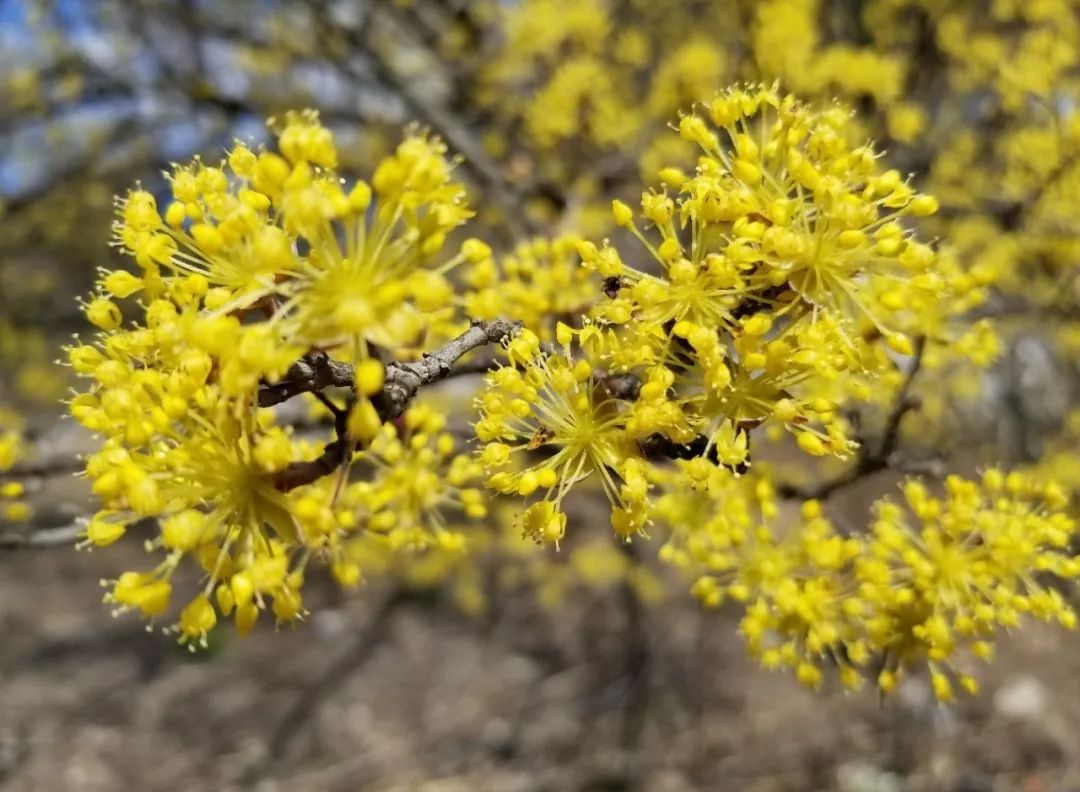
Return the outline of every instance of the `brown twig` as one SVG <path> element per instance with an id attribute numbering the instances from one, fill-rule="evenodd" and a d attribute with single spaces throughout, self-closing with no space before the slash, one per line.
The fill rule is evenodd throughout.
<path id="1" fill-rule="evenodd" d="M 475 321 L 467 330 L 434 353 L 426 354 L 419 360 L 410 362 L 391 362 L 386 366 L 385 381 L 382 391 L 371 400 L 383 423 L 401 415 L 422 386 L 433 383 L 450 375 L 456 362 L 467 353 L 487 344 L 499 343 L 521 327 L 521 323 L 497 319 L 489 321 Z M 327 387 L 353 387 L 353 371 L 351 365 L 335 362 L 322 352 L 310 353 L 291 367 L 282 383 L 267 386 L 260 392 L 259 403 L 263 406 L 272 406 L 304 392 L 316 393 Z M 347 460 L 350 444 L 345 427 L 347 411 L 334 416 L 337 439 L 327 444 L 320 456 L 313 460 L 292 463 L 274 475 L 275 486 L 284 492 L 312 482 L 335 471 Z"/>
<path id="2" fill-rule="evenodd" d="M 260 407 L 269 407 L 286 401 L 304 392 L 318 392 L 330 387 L 353 387 L 353 370 L 351 365 L 332 360 L 326 352 L 319 350 L 310 352 L 290 366 L 284 378 L 280 382 L 262 387 L 259 392 L 258 399 Z"/>

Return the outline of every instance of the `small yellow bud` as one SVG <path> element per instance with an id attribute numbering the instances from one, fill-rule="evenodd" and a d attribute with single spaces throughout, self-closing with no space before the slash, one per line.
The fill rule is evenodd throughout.
<path id="1" fill-rule="evenodd" d="M 205 594 L 199 594 L 182 611 L 179 624 L 182 636 L 189 639 L 202 638 L 216 625 L 217 619 L 215 610 Z"/>
<path id="2" fill-rule="evenodd" d="M 840 672 L 840 679 L 843 686 L 849 690 L 858 690 L 862 685 L 863 679 L 858 670 L 852 666 L 846 665 L 841 667 Z"/>
<path id="3" fill-rule="evenodd" d="M 270 152 L 264 152 L 257 156 L 257 161 L 252 174 L 252 183 L 258 191 L 271 195 L 279 193 L 282 185 L 288 177 L 291 170 L 286 160 L 279 156 Z"/>
<path id="4" fill-rule="evenodd" d="M 592 375 L 592 367 L 586 360 L 579 360 L 575 365 L 573 369 L 573 374 L 575 379 L 578 383 L 582 383 L 588 380 Z"/>
<path id="5" fill-rule="evenodd" d="M 687 180 L 687 176 L 683 171 L 675 167 L 665 167 L 659 171 L 659 177 L 662 183 L 669 185 L 674 188 L 679 189 Z"/>
<path id="6" fill-rule="evenodd" d="M 658 248 L 658 252 L 661 258 L 666 262 L 672 262 L 679 258 L 681 254 L 681 247 L 678 241 L 675 237 L 671 236 L 664 240 Z"/>
<path id="7" fill-rule="evenodd" d="M 914 354 L 914 348 L 912 342 L 907 336 L 900 333 L 891 333 L 886 336 L 886 345 L 893 351 L 902 355 L 909 356 Z"/>
<path id="8" fill-rule="evenodd" d="M 385 382 L 385 368 L 380 361 L 372 358 L 368 358 L 361 361 L 355 368 L 355 386 L 357 391 L 364 396 L 373 396 L 381 391 Z"/>
<path id="9" fill-rule="evenodd" d="M 119 327 L 122 321 L 122 315 L 118 305 L 103 297 L 94 299 L 85 309 L 85 313 L 89 321 L 101 329 L 107 331 L 114 330 Z"/>
<path id="10" fill-rule="evenodd" d="M 748 185 L 756 185 L 760 184 L 763 178 L 763 172 L 760 166 L 753 162 L 737 159 L 732 166 L 732 172 L 739 180 Z"/>
<path id="11" fill-rule="evenodd" d="M 953 697 L 953 692 L 951 683 L 947 676 L 939 672 L 932 672 L 931 677 L 932 686 L 935 696 L 938 701 L 945 703 L 952 701 Z"/>
<path id="12" fill-rule="evenodd" d="M 108 274 L 104 280 L 104 285 L 107 291 L 115 297 L 122 299 L 127 297 L 142 289 L 144 284 L 142 279 L 125 270 L 116 270 Z"/>
<path id="13" fill-rule="evenodd" d="M 301 594 L 293 588 L 286 587 L 275 593 L 272 610 L 279 621 L 288 623 L 294 621 L 303 611 Z"/>
<path id="14" fill-rule="evenodd" d="M 774 406 L 773 414 L 776 420 L 785 423 L 794 420 L 798 414 L 797 405 L 792 399 L 786 398 L 777 401 Z"/>
<path id="15" fill-rule="evenodd" d="M 772 326 L 772 317 L 765 313 L 756 313 L 743 324 L 743 331 L 746 335 L 753 336 L 762 336 L 769 332 Z"/>
<path id="16" fill-rule="evenodd" d="M 358 181 L 350 191 L 348 195 L 348 202 L 351 209 L 356 212 L 360 213 L 366 211 L 371 204 L 372 192 L 370 185 L 363 181 Z"/>
<path id="17" fill-rule="evenodd" d="M 254 596 L 255 590 L 251 577 L 247 573 L 241 572 L 232 576 L 229 582 L 230 589 L 237 605 L 242 606 L 251 602 Z"/>
<path id="18" fill-rule="evenodd" d="M 236 175 L 242 178 L 249 178 L 253 173 L 257 160 L 256 156 L 252 151 L 242 144 L 238 144 L 229 155 L 228 162 L 230 167 Z"/>
<path id="19" fill-rule="evenodd" d="M 461 251 L 466 260 L 473 264 L 478 264 L 488 259 L 492 256 L 492 250 L 490 246 L 478 239 L 474 238 L 466 239 L 462 244 Z"/>
<path id="20" fill-rule="evenodd" d="M 920 195 L 911 200 L 908 206 L 911 213 L 916 216 L 921 217 L 929 216 L 935 214 L 939 209 L 939 202 L 935 197 L 928 195 Z"/>
<path id="21" fill-rule="evenodd" d="M 225 244 L 225 240 L 220 231 L 215 227 L 211 225 L 203 223 L 197 223 L 191 227 L 191 233 L 197 245 L 205 252 L 211 254 L 218 252 L 224 248 Z"/>
<path id="22" fill-rule="evenodd" d="M 837 242 L 840 247 L 844 249 L 853 249 L 866 244 L 867 238 L 865 232 L 860 229 L 848 229 L 841 232 L 837 238 Z"/>
<path id="23" fill-rule="evenodd" d="M 110 522 L 96 517 L 87 524 L 85 533 L 87 540 L 96 546 L 103 547 L 111 545 L 120 539 L 126 533 L 126 526 L 121 523 Z"/>
<path id="24" fill-rule="evenodd" d="M 242 605 L 237 605 L 235 616 L 235 622 L 237 633 L 242 637 L 249 633 L 257 620 L 259 613 L 257 605 L 251 601 Z"/>
<path id="25" fill-rule="evenodd" d="M 219 609 L 225 617 L 231 614 L 236 605 L 235 598 L 229 586 L 224 583 L 220 583 L 215 590 L 215 598 Z"/>
<path id="26" fill-rule="evenodd" d="M 187 216 L 185 206 L 181 201 L 172 201 L 166 209 L 165 219 L 166 223 L 173 228 L 177 228 L 182 225 Z"/>
<path id="27" fill-rule="evenodd" d="M 594 262 L 598 256 L 599 252 L 595 244 L 589 241 L 583 240 L 576 243 L 576 249 L 583 262 L 588 264 Z"/>
<path id="28" fill-rule="evenodd" d="M 709 152 L 717 147 L 716 137 L 708 128 L 704 121 L 699 117 L 688 115 L 681 118 L 679 124 L 679 134 L 684 139 L 696 143 Z"/>
<path id="29" fill-rule="evenodd" d="M 157 485 L 154 480 L 148 477 L 143 477 L 127 489 L 127 497 L 130 508 L 137 514 L 141 516 L 152 516 L 159 513 L 164 507 L 164 500 Z"/>
<path id="30" fill-rule="evenodd" d="M 532 471 L 525 471 L 518 480 L 517 489 L 518 494 L 524 497 L 529 496 L 539 488 L 540 484 L 538 475 Z"/>
<path id="31" fill-rule="evenodd" d="M 897 685 L 898 681 L 896 673 L 888 670 L 882 670 L 879 675 L 877 681 L 879 689 L 885 694 L 893 693 Z"/>
<path id="32" fill-rule="evenodd" d="M 623 264 L 616 250 L 610 246 L 606 246 L 591 260 L 582 258 L 588 262 L 594 261 L 598 272 L 603 277 L 619 277 L 623 272 Z"/>
<path id="33" fill-rule="evenodd" d="M 549 489 L 555 485 L 558 479 L 556 471 L 552 468 L 543 468 L 537 472 L 537 480 L 540 488 Z"/>
<path id="34" fill-rule="evenodd" d="M 612 201 L 612 210 L 616 224 L 622 227 L 629 227 L 633 225 L 633 211 L 628 205 L 620 200 L 616 199 Z"/>
<path id="35" fill-rule="evenodd" d="M 360 567 L 357 563 L 350 561 L 340 561 L 332 565 L 331 570 L 333 575 L 340 585 L 346 588 L 351 588 L 359 585 L 362 579 L 362 571 Z"/>
<path id="36" fill-rule="evenodd" d="M 366 442 L 371 440 L 378 434 L 382 421 L 370 400 L 366 398 L 359 398 L 351 410 L 347 422 L 347 430 L 350 437 L 356 440 Z"/>
<path id="37" fill-rule="evenodd" d="M 800 449 L 809 454 L 815 456 L 822 456 L 827 453 L 827 449 L 824 443 L 819 436 L 810 432 L 800 432 L 797 437 L 797 442 Z"/>
<path id="38" fill-rule="evenodd" d="M 161 533 L 162 543 L 166 548 L 189 552 L 198 545 L 206 526 L 205 517 L 197 511 L 187 510 L 171 516 L 161 522 Z"/>
<path id="39" fill-rule="evenodd" d="M 800 683 L 809 688 L 816 689 L 820 687 L 823 676 L 821 670 L 811 663 L 805 661 L 798 664 L 796 675 Z"/>

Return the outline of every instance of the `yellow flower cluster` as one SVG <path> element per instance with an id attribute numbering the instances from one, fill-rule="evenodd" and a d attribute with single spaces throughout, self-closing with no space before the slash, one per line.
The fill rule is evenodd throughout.
<path id="1" fill-rule="evenodd" d="M 615 76 L 600 56 L 612 34 L 612 22 L 604 0 L 530 0 L 506 16 L 507 37 L 504 57 L 495 59 L 486 69 L 485 82 L 490 85 L 487 103 L 504 102 L 516 93 L 505 90 L 509 85 L 534 81 L 538 72 L 548 79 L 536 88 L 535 97 L 515 110 L 523 115 L 528 135 L 541 147 L 550 148 L 565 140 L 583 137 L 611 147 L 636 131 L 636 122 Z"/>
<path id="2" fill-rule="evenodd" d="M 468 240 L 462 248 L 468 262 L 463 268 L 465 289 L 463 307 L 465 314 L 475 319 L 492 319 L 502 316 L 512 316 L 546 343 L 554 340 L 556 323 L 560 321 L 570 321 L 588 311 L 599 293 L 599 283 L 587 270 L 581 267 L 577 251 L 578 238 L 571 236 L 561 236 L 551 239 L 537 238 L 518 244 L 511 253 L 496 259 L 489 247 L 478 240 Z"/>
<path id="3" fill-rule="evenodd" d="M 851 114 L 840 106 L 818 113 L 769 86 L 730 89 L 709 104 L 708 114 L 719 134 L 699 115 L 685 115 L 678 124 L 681 137 L 697 144 L 703 154 L 692 177 L 674 168 L 662 170 L 660 177 L 679 193 L 673 200 L 666 191 L 642 195 L 641 215 L 660 238 L 654 243 L 636 227 L 633 210 L 621 203 L 614 204 L 616 222 L 633 230 L 665 275 L 658 282 L 622 264 L 616 254 L 590 258 L 605 276 L 624 278 L 643 292 L 638 302 L 659 321 L 684 320 L 731 329 L 747 299 L 795 319 L 830 311 L 848 321 L 868 319 L 903 353 L 910 347 L 875 318 L 878 301 L 896 310 L 904 296 L 887 289 L 879 300 L 871 300 L 863 281 L 911 283 L 940 296 L 941 285 L 933 272 L 935 252 L 915 239 L 899 219 L 906 215 L 921 217 L 937 212 L 937 200 L 915 192 L 896 170 L 881 171 L 875 151 L 868 146 L 852 148 L 843 135 Z"/>
<path id="4" fill-rule="evenodd" d="M 417 343 L 430 325 L 447 319 L 452 290 L 444 276 L 462 257 L 433 266 L 448 234 L 472 215 L 465 202 L 463 186 L 451 181 L 451 166 L 445 157 L 445 147 L 439 140 L 412 132 L 375 171 L 370 182 L 358 181 L 347 190 L 334 169 L 337 157 L 332 135 L 311 112 L 289 115 L 278 136 L 278 151 L 253 151 L 239 141 L 223 163 L 212 167 L 197 160 L 193 165 L 176 168 L 170 177 L 173 199 L 162 214 L 150 192 L 134 191 L 123 201 L 115 231 L 116 241 L 141 267 L 141 277 L 124 271 L 112 272 L 102 281 L 106 292 L 121 299 L 143 291 L 152 299 L 167 289 L 162 276 L 198 275 L 207 282 L 206 308 L 224 313 L 253 309 L 271 310 L 284 333 L 326 347 L 365 342 L 396 350 Z M 119 316 L 105 296 L 88 305 L 88 317 L 105 330 L 114 329 Z"/>
<path id="5" fill-rule="evenodd" d="M 933 18 L 937 29 L 937 42 L 949 61 L 951 79 L 956 90 L 967 91 L 989 88 L 999 94 L 1003 107 L 1010 112 L 1022 112 L 1031 96 L 1049 96 L 1058 86 L 1067 85 L 1075 80 L 1080 48 L 1080 22 L 1076 16 L 1077 6 L 1073 0 L 1031 3 L 1020 0 L 996 0 L 986 9 L 959 2 L 937 3 L 926 0 L 889 0 L 879 4 L 894 7 L 884 13 L 903 14 L 906 6 L 916 7 Z"/>
<path id="6" fill-rule="evenodd" d="M 202 640 L 216 619 L 208 598 L 217 588 L 222 613 L 235 612 L 238 630 L 247 632 L 270 597 L 279 620 L 290 621 L 299 614 L 299 577 L 286 584 L 286 571 L 300 548 L 321 546 L 322 535 L 274 484 L 273 474 L 300 454 L 289 434 L 276 425 L 272 410 L 255 408 L 253 395 L 261 379 L 280 376 L 298 353 L 264 325 L 241 325 L 236 317 L 202 314 L 197 296 L 178 313 L 177 302 L 160 298 L 146 305 L 147 326 L 103 333 L 98 344 L 71 347 L 68 358 L 76 372 L 92 379 L 91 389 L 73 398 L 70 411 L 80 423 L 104 437 L 101 448 L 86 460 L 86 472 L 103 507 L 86 525 L 86 544 L 105 547 L 120 539 L 134 520 L 158 517 L 160 529 L 148 545 L 165 553 L 165 559 L 150 572 L 122 574 L 106 598 L 123 609 L 134 609 L 151 618 L 163 615 L 170 604 L 171 577 L 186 555 L 197 561 L 207 575 L 203 591 L 182 615 L 179 624 L 182 640 Z M 198 275 L 177 281 L 174 299 Z"/>
<path id="7" fill-rule="evenodd" d="M 340 521 L 352 529 L 332 554 L 331 572 L 340 584 L 349 588 L 369 579 L 390 577 L 406 586 L 423 590 L 446 584 L 460 607 L 469 614 L 480 615 L 487 605 L 482 568 L 478 562 L 491 540 L 487 528 L 488 500 L 482 488 L 482 469 L 471 454 L 459 452 L 454 437 L 446 431 L 446 414 L 427 403 L 413 405 L 395 422 L 384 425 L 372 442 L 357 456 L 356 469 L 364 475 L 344 487 L 336 504 Z M 329 491 L 334 485 L 325 479 L 316 485 Z"/>
<path id="8" fill-rule="evenodd" d="M 794 526 L 781 530 L 778 506 L 767 474 L 737 478 L 723 468 L 711 467 L 705 475 L 688 462 L 666 484 L 652 516 L 671 530 L 660 556 L 696 577 L 692 592 L 708 608 L 732 599 L 745 609 L 740 630 L 752 655 L 768 668 L 791 668 L 803 684 L 819 688 L 829 667 L 836 669 L 844 686 L 857 689 L 869 674 L 883 692 L 891 692 L 905 671 L 927 665 L 937 698 L 945 702 L 953 697 L 954 683 L 973 693 L 977 682 L 967 671 L 967 657 L 990 659 L 996 633 L 1018 625 L 1024 615 L 1074 628 L 1077 616 L 1051 581 L 1080 577 L 1080 562 L 1071 549 L 1077 525 L 1059 509 L 1065 505 L 1061 489 L 1018 474 L 989 470 L 977 482 L 949 476 L 943 496 L 933 496 L 923 484 L 910 479 L 903 487 L 904 507 L 887 499 L 877 502 L 871 533 L 844 537 L 835 529 L 817 501 L 806 501 Z"/>
<path id="9" fill-rule="evenodd" d="M 736 71 L 728 54 L 736 48 L 732 13 L 720 12 L 695 15 L 695 24 L 687 27 L 684 7 L 672 2 L 617 3 L 606 0 L 529 0 L 500 7 L 493 55 L 475 64 L 479 85 L 477 97 L 496 123 L 488 139 L 492 151 L 525 150 L 529 167 L 581 200 L 582 219 L 577 229 L 588 234 L 596 230 L 586 216 L 594 216 L 604 174 L 592 167 L 598 158 L 647 148 L 652 134 L 670 120 L 678 109 L 707 98 Z M 542 201 L 531 209 L 543 215 Z"/>
<path id="10" fill-rule="evenodd" d="M 385 424 L 371 443 L 357 457 L 358 466 L 372 467 L 370 478 L 348 485 L 341 504 L 366 517 L 366 532 L 385 538 L 391 549 L 425 550 L 432 547 L 463 552 L 467 541 L 465 535 L 446 521 L 449 513 L 456 519 L 462 515 L 472 520 L 482 519 L 488 514 L 484 493 L 477 485 L 481 483 L 482 470 L 471 454 L 456 452 L 454 436 L 446 432 L 446 415 L 426 405 L 418 405 L 409 409 L 396 424 Z"/>
<path id="11" fill-rule="evenodd" d="M 412 133 L 375 171 L 370 184 L 360 181 L 347 190 L 334 170 L 337 158 L 333 137 L 313 113 L 290 114 L 277 130 L 277 151 L 254 151 L 238 142 L 219 167 L 196 162 L 169 175 L 173 200 L 161 214 L 151 193 L 137 189 L 120 202 L 115 240 L 135 260 L 139 271 L 102 271 L 98 291 L 83 307 L 99 333 L 94 341 L 68 348 L 69 365 L 90 384 L 69 403 L 74 418 L 104 439 L 86 462 L 86 473 L 103 508 L 87 523 L 85 545 L 106 546 L 117 541 L 135 521 L 156 517 L 158 527 L 147 545 L 165 556 L 150 572 L 126 572 L 112 583 L 106 600 L 154 619 L 169 611 L 172 573 L 189 557 L 203 570 L 202 584 L 175 624 L 183 642 L 204 642 L 219 616 L 232 616 L 243 634 L 268 607 L 280 623 L 302 616 L 301 585 L 309 560 L 327 561 L 345 582 L 356 577 L 341 552 L 342 538 L 361 529 L 359 504 L 386 530 L 386 515 L 402 521 L 402 545 L 416 544 L 419 531 L 442 535 L 437 510 L 454 501 L 474 515 L 484 509 L 478 490 L 462 488 L 473 472 L 467 459 L 459 456 L 445 473 L 419 475 L 418 468 L 445 463 L 449 438 L 435 438 L 434 416 L 414 413 L 404 419 L 410 432 L 407 450 L 382 423 L 372 399 L 384 386 L 382 355 L 405 356 L 429 334 L 438 335 L 457 320 L 446 272 L 466 257 L 435 262 L 448 234 L 470 215 L 439 140 Z M 312 350 L 333 350 L 356 363 L 351 411 L 339 413 L 340 472 L 331 481 L 323 469 L 295 485 L 282 478 L 294 465 L 318 465 L 318 449 L 296 439 L 259 400 L 260 389 L 281 381 L 294 362 Z M 375 441 L 363 458 L 396 474 L 378 476 L 360 493 L 345 485 L 352 451 L 366 441 Z M 412 473 L 402 476 L 395 460 L 410 461 Z M 428 498 L 416 503 L 422 481 Z"/>
<path id="12" fill-rule="evenodd" d="M 572 360 L 569 346 L 570 328 L 560 324 L 562 351 L 548 354 L 540 349 L 539 337 L 526 329 L 506 344 L 510 365 L 501 367 L 486 377 L 486 387 L 475 400 L 480 416 L 475 428 L 478 439 L 484 444 L 478 458 L 490 474 L 487 485 L 496 492 L 528 498 L 539 491 L 544 496 L 526 509 L 521 519 L 523 534 L 539 542 L 558 544 L 566 531 L 566 515 L 561 506 L 564 497 L 577 483 L 595 474 L 612 505 L 612 525 L 617 534 L 626 538 L 643 529 L 647 519 L 648 467 L 627 428 L 628 413 L 594 375 L 593 367 L 584 359 Z M 550 451 L 550 455 L 532 464 L 524 464 L 531 453 Z"/>
<path id="13" fill-rule="evenodd" d="M 1080 0 L 703 0 L 482 0 L 455 14 L 375 7 L 369 27 L 346 31 L 335 18 L 268 18 L 269 47 L 235 53 L 254 108 L 299 55 L 319 69 L 354 44 L 372 44 L 391 83 L 445 64 L 454 84 L 406 102 L 470 153 L 469 169 L 489 194 L 480 221 L 509 242 L 502 248 L 455 236 L 474 213 L 443 141 L 414 127 L 390 149 L 373 125 L 344 146 L 311 110 L 274 119 L 266 147 L 237 141 L 221 156 L 171 167 L 161 188 L 135 189 L 118 201 L 112 242 L 135 265 L 102 272 L 83 308 L 97 335 L 66 350 L 69 366 L 85 383 L 68 404 L 73 417 L 100 438 L 84 474 L 101 507 L 85 526 L 85 548 L 142 538 L 153 560 L 106 583 L 109 604 L 163 623 L 194 647 L 227 619 L 243 634 L 261 622 L 293 623 L 304 616 L 304 578 L 321 565 L 347 588 L 382 574 L 416 587 L 446 586 L 463 610 L 479 614 L 491 597 L 525 586 L 554 608 L 579 587 L 631 587 L 646 599 L 661 585 L 637 551 L 651 532 L 705 607 L 738 607 L 751 655 L 817 689 L 835 671 L 844 686 L 892 690 L 904 674 L 926 669 L 939 700 L 976 687 L 970 661 L 990 658 L 996 637 L 1027 616 L 1075 626 L 1065 591 L 1080 573 L 1069 501 L 1080 491 L 1080 423 L 1062 386 L 1029 411 L 1030 376 L 1077 357 L 1080 320 Z M 903 499 L 879 499 L 861 532 L 840 531 L 816 499 L 785 509 L 779 494 L 827 493 L 880 469 L 920 464 L 968 441 L 980 459 L 996 458 L 985 428 L 1005 402 L 1016 415 L 1021 452 L 1043 454 L 1013 472 L 902 485 Z M 0 228 L 3 251 L 71 250 L 113 187 L 94 177 L 71 189 L 33 190 L 11 203 L 20 220 Z M 36 290 L 0 284 L 0 362 L 19 397 L 45 398 L 58 381 L 41 362 L 48 346 L 9 307 L 61 286 L 45 274 Z M 521 323 L 480 387 L 443 354 L 472 319 Z M 78 98 L 80 77 L 17 69 L 2 86 L 14 109 L 37 112 Z M 0 522 L 26 520 L 30 511 L 13 467 L 25 453 L 20 425 L 0 409 Z M 579 496 L 603 492 L 612 526 L 571 525 Z M 303 393 L 331 430 L 288 425 L 290 411 L 269 408 Z M 1046 367 L 1014 348 L 1002 373 L 990 364 L 1029 335 L 1049 341 Z M 422 386 L 448 375 L 457 402 L 411 401 Z M 475 451 L 460 444 L 464 401 L 475 405 Z M 387 154 L 362 181 L 344 176 L 376 147 Z M 775 484 L 767 460 L 781 458 L 795 469 L 787 485 Z M 90 157 L 115 153 L 91 140 Z M 436 25 L 415 37 L 410 22 Z M 716 92 L 730 79 L 755 81 Z"/>
<path id="14" fill-rule="evenodd" d="M 917 194 L 896 171 L 882 171 L 870 146 L 849 147 L 843 133 L 850 114 L 838 107 L 819 113 L 779 94 L 774 86 L 732 89 L 718 96 L 707 109 L 712 124 L 696 114 L 682 117 L 679 134 L 700 147 L 702 155 L 692 176 L 673 166 L 661 170 L 661 180 L 677 192 L 653 191 L 642 194 L 640 216 L 619 200 L 612 205 L 616 223 L 632 231 L 649 259 L 631 266 L 613 246 L 581 245 L 583 261 L 605 279 L 614 295 L 592 312 L 600 324 L 622 328 L 624 332 L 583 331 L 582 342 L 615 369 L 626 370 L 644 361 L 667 370 L 670 383 L 654 392 L 662 405 L 673 389 L 686 422 L 708 436 L 735 434 L 770 420 L 790 427 L 807 453 L 846 455 L 851 447 L 835 401 L 819 395 L 820 383 L 835 380 L 842 373 L 880 372 L 889 361 L 869 353 L 868 346 L 881 337 L 896 354 L 912 354 L 911 339 L 897 329 L 920 305 L 945 299 L 947 284 L 937 273 L 935 251 L 912 237 L 903 217 L 931 215 L 938 208 L 934 198 Z"/>
<path id="15" fill-rule="evenodd" d="M 679 137 L 697 145 L 701 153 L 692 176 L 674 166 L 660 170 L 663 189 L 642 194 L 640 214 L 618 199 L 612 205 L 615 223 L 631 232 L 641 247 L 632 257 L 609 244 L 577 243 L 584 267 L 602 280 L 603 293 L 577 330 L 566 324 L 522 334 L 508 345 L 511 366 L 492 373 L 477 402 L 482 418 L 475 426 L 491 488 L 504 494 L 545 494 L 522 517 L 524 534 L 557 544 L 567 529 L 561 500 L 576 482 L 596 472 L 612 506 L 612 525 L 623 538 L 644 530 L 649 520 L 651 484 L 658 473 L 646 459 L 657 441 L 688 462 L 688 474 L 707 478 L 716 464 L 738 471 L 749 465 L 750 432 L 758 427 L 789 431 L 805 454 L 846 458 L 854 448 L 844 408 L 876 399 L 883 404 L 904 380 L 891 355 L 913 355 L 915 345 L 900 327 L 945 340 L 949 326 L 940 310 L 937 324 L 926 318 L 947 297 L 968 308 L 982 299 L 976 284 L 952 262 L 914 238 L 907 220 L 935 213 L 937 201 L 915 192 L 897 172 L 879 168 L 877 154 L 870 146 L 852 147 L 844 135 L 851 114 L 838 106 L 819 113 L 768 86 L 750 86 L 722 92 L 706 109 L 711 123 L 698 115 L 683 116 Z M 540 350 L 541 337 L 553 334 L 562 351 Z"/>

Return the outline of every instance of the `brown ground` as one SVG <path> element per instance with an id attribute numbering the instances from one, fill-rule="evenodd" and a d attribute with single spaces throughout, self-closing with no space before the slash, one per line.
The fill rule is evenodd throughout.
<path id="1" fill-rule="evenodd" d="M 315 614 L 296 630 L 261 630 L 241 642 L 225 638 L 208 654 L 193 656 L 129 618 L 113 619 L 101 602 L 98 581 L 142 560 L 137 541 L 90 555 L 59 549 L 0 551 L 0 790 L 35 792 L 258 790 L 576 791 L 791 790 L 998 792 L 1080 790 L 1080 635 L 1032 625 L 1003 642 L 998 661 L 982 673 L 983 694 L 946 710 L 934 705 L 923 680 L 911 680 L 895 699 L 880 704 L 873 692 L 808 694 L 787 677 L 760 671 L 744 659 L 730 614 L 704 614 L 687 598 L 678 597 L 643 617 L 644 644 L 635 644 L 619 592 L 584 594 L 555 617 L 542 613 L 524 597 L 509 602 L 488 622 L 469 621 L 437 597 L 393 597 L 376 585 L 344 598 L 323 584 L 308 597 Z M 62 512 L 64 499 L 44 489 L 37 499 Z"/>

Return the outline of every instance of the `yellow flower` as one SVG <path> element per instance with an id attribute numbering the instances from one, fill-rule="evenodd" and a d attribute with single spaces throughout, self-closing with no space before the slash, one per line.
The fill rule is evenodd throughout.
<path id="1" fill-rule="evenodd" d="M 934 497 L 916 480 L 905 483 L 906 510 L 887 500 L 878 502 L 871 536 L 840 537 L 816 501 L 804 502 L 798 522 L 784 529 L 776 525 L 778 510 L 766 469 L 742 477 L 697 458 L 680 464 L 680 472 L 664 480 L 664 492 L 652 513 L 669 534 L 659 557 L 680 568 L 693 580 L 692 593 L 708 608 L 732 599 L 746 607 L 740 630 L 752 655 L 768 668 L 788 667 L 809 687 L 820 685 L 822 669 L 837 664 L 845 687 L 856 687 L 873 659 L 883 669 L 877 683 L 883 692 L 890 692 L 901 674 L 920 665 L 930 668 L 934 692 L 944 702 L 952 699 L 955 683 L 968 692 L 978 687 L 974 679 L 962 671 L 964 655 L 989 660 L 995 632 L 1018 624 L 1022 614 L 1074 627 L 1076 614 L 1057 590 L 1037 581 L 1034 572 L 1068 581 L 1080 576 L 1080 563 L 1068 551 L 1077 531 L 1073 521 L 1059 511 L 1058 488 L 1018 474 L 988 470 L 978 482 L 949 477 L 944 498 Z"/>
<path id="2" fill-rule="evenodd" d="M 432 267 L 448 233 L 470 217 L 462 186 L 451 181 L 445 146 L 437 139 L 411 133 L 374 172 L 371 185 L 360 180 L 347 190 L 335 171 L 337 156 L 332 134 L 319 123 L 317 113 L 290 113 L 277 133 L 280 155 L 266 150 L 257 155 L 238 142 L 221 167 L 198 162 L 174 169 L 171 180 L 174 199 L 162 217 L 151 194 L 137 189 L 121 202 L 115 229 L 116 243 L 133 256 L 143 271 L 141 279 L 123 272 L 108 272 L 101 284 L 106 292 L 123 298 L 144 289 L 149 297 L 158 297 L 174 278 L 190 274 L 201 278 L 208 308 L 232 311 L 276 304 L 280 321 L 315 344 L 361 346 L 361 340 L 397 350 L 416 342 L 430 323 L 447 321 L 453 295 L 443 276 L 460 258 Z M 100 297 L 87 306 L 87 316 L 99 327 L 112 330 L 120 324 L 119 308 Z"/>
<path id="3" fill-rule="evenodd" d="M 462 301 L 465 315 L 477 319 L 493 319 L 503 316 L 512 316 L 545 342 L 553 341 L 556 322 L 562 317 L 576 317 L 586 312 L 600 294 L 600 285 L 590 272 L 580 266 L 577 253 L 578 238 L 567 235 L 551 239 L 537 238 L 518 244 L 509 255 L 496 258 L 487 246 L 477 247 L 478 240 L 467 240 L 463 248 L 468 264 L 463 266 L 466 289 Z"/>
<path id="4" fill-rule="evenodd" d="M 592 368 L 585 360 L 572 361 L 567 347 L 560 353 L 542 353 L 537 335 L 525 329 L 506 344 L 511 365 L 500 368 L 486 377 L 486 386 L 475 401 L 481 417 L 476 426 L 476 435 L 483 444 L 477 456 L 490 474 L 487 486 L 499 492 L 527 498 L 539 491 L 556 511 L 531 510 L 526 517 L 525 533 L 541 540 L 561 539 L 562 531 L 545 527 L 553 520 L 564 520 L 556 514 L 569 490 L 577 483 L 595 474 L 613 506 L 612 521 L 614 529 L 624 537 L 642 529 L 646 520 L 648 483 L 636 445 L 625 430 L 626 415 L 595 378 Z M 552 453 L 540 462 L 519 469 L 517 462 L 537 449 Z"/>

